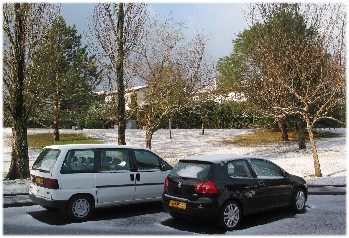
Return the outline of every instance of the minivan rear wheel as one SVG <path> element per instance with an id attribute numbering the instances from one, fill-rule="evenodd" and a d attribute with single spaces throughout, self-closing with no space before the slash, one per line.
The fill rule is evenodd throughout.
<path id="1" fill-rule="evenodd" d="M 226 230 L 232 230 L 236 228 L 239 224 L 240 223 L 242 214 L 240 205 L 235 201 L 230 201 L 223 205 L 218 221 L 218 222 L 221 227 Z"/>
<path id="2" fill-rule="evenodd" d="M 93 211 L 94 207 L 93 202 L 91 198 L 85 195 L 77 195 L 71 199 L 68 205 L 67 212 L 70 217 L 74 220 L 80 221 L 85 220 L 89 217 L 90 217 Z"/>

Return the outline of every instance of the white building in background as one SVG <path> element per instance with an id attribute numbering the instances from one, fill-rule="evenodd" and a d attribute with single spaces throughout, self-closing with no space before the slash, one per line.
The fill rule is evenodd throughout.
<path id="1" fill-rule="evenodd" d="M 245 97 L 244 93 L 240 92 L 231 92 L 225 95 L 217 95 L 214 100 L 215 102 L 220 103 L 226 102 L 229 101 L 242 102 L 246 101 L 246 97 Z"/>
<path id="2" fill-rule="evenodd" d="M 130 110 L 129 106 L 131 103 L 132 98 L 131 96 L 134 91 L 137 95 L 137 105 L 139 106 L 143 106 L 145 102 L 145 92 L 147 88 L 147 86 L 145 85 L 143 86 L 139 86 L 130 88 L 125 90 L 125 108 L 126 110 Z"/>
<path id="3" fill-rule="evenodd" d="M 143 86 L 139 86 L 126 89 L 125 90 L 125 108 L 127 110 L 125 111 L 130 110 L 129 106 L 131 103 L 131 96 L 134 91 L 137 95 L 137 103 L 139 106 L 143 106 L 145 101 L 145 91 L 147 87 L 146 85 Z M 112 102 L 113 100 L 116 101 L 117 99 L 117 91 L 99 91 L 94 93 L 101 96 L 103 95 L 105 100 L 105 102 Z"/>
<path id="4" fill-rule="evenodd" d="M 145 102 L 145 91 L 147 87 L 145 84 L 144 86 L 140 86 L 129 88 L 125 90 L 125 110 L 129 112 L 132 98 L 132 94 L 135 92 L 137 95 L 137 102 L 138 106 L 143 106 Z M 94 93 L 100 96 L 104 96 L 104 100 L 108 103 L 108 102 L 117 101 L 117 91 L 99 91 Z M 126 128 L 129 129 L 135 129 L 137 128 L 137 124 L 136 120 L 128 119 L 126 122 Z"/>
<path id="5" fill-rule="evenodd" d="M 142 107 L 145 103 L 145 92 L 147 88 L 147 85 L 142 85 L 144 86 L 139 86 L 126 89 L 125 92 L 125 107 L 126 111 L 130 110 L 129 106 L 131 103 L 131 96 L 134 91 L 137 95 L 137 104 Z M 241 102 L 246 101 L 246 99 L 243 93 L 237 92 L 231 92 L 227 94 L 214 95 L 212 96 L 212 100 L 218 103 L 223 103 L 229 101 Z M 101 91 L 97 92 L 94 92 L 98 95 L 104 95 L 105 98 L 105 102 L 110 102 L 114 99 L 116 102 L 117 91 Z M 214 94 L 215 88 L 214 86 L 208 86 L 198 91 L 200 92 L 198 93 L 208 93 L 212 92 L 212 94 Z"/>

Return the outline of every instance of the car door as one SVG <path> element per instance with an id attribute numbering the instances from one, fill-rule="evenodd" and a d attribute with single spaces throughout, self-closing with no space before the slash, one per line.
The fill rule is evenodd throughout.
<path id="1" fill-rule="evenodd" d="M 69 194 L 87 193 L 96 194 L 95 179 L 95 158 L 97 154 L 96 149 L 73 149 L 68 151 L 66 156 L 63 162 L 60 172 L 61 175 L 59 181 L 61 188 Z M 87 160 L 89 160 L 89 164 L 87 164 Z"/>
<path id="2" fill-rule="evenodd" d="M 227 174 L 228 175 L 227 182 L 227 188 L 230 192 L 237 193 L 243 205 L 247 212 L 251 212 L 259 210 L 265 208 L 265 188 L 259 181 L 256 177 L 249 165 L 247 161 L 243 159 L 239 160 L 234 160 L 230 161 L 226 164 Z"/>
<path id="3" fill-rule="evenodd" d="M 120 203 L 132 201 L 135 199 L 135 183 L 132 179 L 130 168 L 130 158 L 128 149 L 100 149 L 100 172 L 96 174 L 97 202 L 100 203 Z"/>
<path id="4" fill-rule="evenodd" d="M 263 192 L 264 202 L 267 207 L 272 207 L 276 206 L 285 205 L 289 203 L 290 198 L 292 191 L 292 186 L 287 178 L 285 178 L 284 173 L 281 168 L 269 161 L 260 159 L 250 159 L 251 165 L 257 176 L 258 183 L 263 187 L 264 187 Z"/>
<path id="5" fill-rule="evenodd" d="M 162 159 L 153 153 L 147 150 L 135 149 L 134 152 L 134 156 L 137 167 L 137 171 L 133 173 L 135 178 L 136 186 L 135 200 L 142 199 L 161 199 L 163 188 L 164 181 L 169 172 L 163 162 Z"/>

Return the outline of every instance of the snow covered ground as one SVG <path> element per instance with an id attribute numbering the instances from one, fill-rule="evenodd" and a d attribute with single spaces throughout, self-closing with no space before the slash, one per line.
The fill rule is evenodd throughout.
<path id="1" fill-rule="evenodd" d="M 152 144 L 152 150 L 173 164 L 177 163 L 178 159 L 193 155 L 206 154 L 221 154 L 226 153 L 251 154 L 261 156 L 271 160 L 283 168 L 290 173 L 303 177 L 311 184 L 331 185 L 346 184 L 346 129 L 336 129 L 330 131 L 340 134 L 340 137 L 316 140 L 317 147 L 323 178 L 313 178 L 314 170 L 312 154 L 308 143 L 306 150 L 299 150 L 296 142 L 289 142 L 271 145 L 260 145 L 252 147 L 246 147 L 225 143 L 224 138 L 251 132 L 254 130 L 241 129 L 205 130 L 205 135 L 201 135 L 201 130 L 196 130 L 172 129 L 172 139 L 169 139 L 169 130 L 159 130 L 154 134 Z M 83 133 L 102 140 L 107 144 L 117 144 L 117 130 L 111 129 L 85 129 L 83 130 L 61 130 L 61 133 Z M 11 142 L 11 129 L 6 127 L 3 131 L 3 174 L 7 173 L 10 164 Z M 28 192 L 28 180 L 20 181 L 3 181 L 3 193 L 24 193 Z M 145 130 L 126 130 L 126 144 L 145 147 Z M 40 151 L 38 150 L 29 150 L 30 166 L 32 165 Z M 47 132 L 51 132 L 51 130 L 43 129 L 29 129 L 28 134 Z"/>

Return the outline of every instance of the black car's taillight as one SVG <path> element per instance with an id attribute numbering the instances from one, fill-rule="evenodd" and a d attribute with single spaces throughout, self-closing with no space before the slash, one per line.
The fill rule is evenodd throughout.
<path id="1" fill-rule="evenodd" d="M 169 184 L 168 176 L 167 178 L 166 176 L 164 183 L 164 188 L 168 188 Z"/>
<path id="2" fill-rule="evenodd" d="M 195 185 L 195 191 L 198 193 L 211 194 L 215 194 L 219 193 L 216 187 L 212 181 L 207 181 L 203 182 L 200 182 Z"/>

